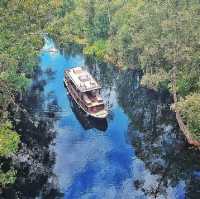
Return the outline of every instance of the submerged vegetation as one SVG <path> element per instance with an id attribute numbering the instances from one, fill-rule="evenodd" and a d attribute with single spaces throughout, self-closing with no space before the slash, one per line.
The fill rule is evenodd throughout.
<path id="1" fill-rule="evenodd" d="M 199 16 L 200 8 L 199 0 L 186 1 L 188 0 L 178 1 L 163 1 L 159 0 L 155 1 L 137 0 L 105 0 L 101 1 L 91 0 L 74 0 L 64 4 L 56 14 L 53 22 L 49 24 L 47 29 L 50 34 L 58 41 L 61 46 L 65 46 L 69 43 L 76 43 L 82 45 L 84 53 L 114 64 L 121 68 L 139 68 L 144 71 L 143 84 L 158 89 L 168 89 L 172 92 L 177 93 L 178 99 L 176 111 L 180 110 L 181 114 L 191 133 L 196 135 L 200 128 L 200 122 L 198 117 L 193 117 L 200 114 L 199 108 L 199 104 L 194 101 L 200 102 L 198 96 L 200 92 L 200 56 L 199 51 L 200 45 L 199 41 L 200 35 L 200 20 Z M 196 109 L 190 106 L 196 104 Z M 200 141 L 200 136 L 195 137 Z"/>

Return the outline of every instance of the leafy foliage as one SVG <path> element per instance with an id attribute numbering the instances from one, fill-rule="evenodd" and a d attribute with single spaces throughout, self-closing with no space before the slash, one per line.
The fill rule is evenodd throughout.
<path id="1" fill-rule="evenodd" d="M 200 94 L 195 93 L 190 95 L 189 95 L 184 98 L 186 99 L 181 99 L 176 105 L 176 107 L 180 112 L 184 119 L 186 121 L 190 131 L 194 137 L 200 141 L 200 104 L 199 106 L 200 100 Z"/>
<path id="2" fill-rule="evenodd" d="M 19 136 L 16 132 L 11 129 L 12 127 L 11 123 L 10 122 L 6 122 L 6 123 L 1 125 L 0 128 L 0 156 L 8 156 L 16 152 L 18 148 L 18 145 L 20 141 L 20 137 Z"/>
<path id="3" fill-rule="evenodd" d="M 83 45 L 83 52 L 87 55 L 92 55 L 104 60 L 112 63 L 122 68 L 139 68 L 143 70 L 145 74 L 143 78 L 142 83 L 154 88 L 158 87 L 175 88 L 178 95 L 178 99 L 196 93 L 200 92 L 200 53 L 199 49 L 200 27 L 200 20 L 199 16 L 200 8 L 199 0 L 168 1 L 128 0 L 105 0 L 101 1 L 91 0 L 75 0 L 70 6 L 62 5 L 62 16 L 57 15 L 53 22 L 49 24 L 48 30 L 58 41 L 64 45 L 70 42 L 75 42 Z M 175 72 L 176 86 L 171 75 Z M 198 109 L 196 109 L 194 114 L 199 114 Z M 194 122 L 199 122 L 194 118 Z"/>
<path id="4" fill-rule="evenodd" d="M 12 126 L 10 122 L 9 123 L 8 121 L 3 124 L 0 125 L 0 157 L 8 157 L 13 154 L 18 150 L 18 148 L 20 141 L 20 137 L 16 132 L 12 130 Z M 11 169 L 5 172 L 1 169 L 3 162 L 0 166 L 0 186 L 4 187 L 8 184 L 11 184 L 15 182 L 16 175 L 16 171 L 13 169 Z"/>
<path id="5" fill-rule="evenodd" d="M 0 3 L 0 71 L 0 156 L 6 158 L 7 158 L 17 151 L 20 140 L 20 136 L 13 130 L 11 125 L 8 121 L 8 107 L 11 105 L 19 107 L 16 102 L 16 95 L 25 91 L 30 82 L 30 78 L 34 70 L 37 66 L 38 60 L 37 56 L 43 44 L 43 37 L 42 33 L 44 27 L 53 15 L 52 14 L 55 7 L 54 0 L 50 1 L 44 0 L 29 0 L 25 1 L 15 0 L 2 0 Z M 14 182 L 15 178 L 15 170 L 3 171 L 0 169 L 0 184 L 3 186 Z"/>
<path id="6" fill-rule="evenodd" d="M 86 47 L 83 52 L 85 53 L 83 54 L 95 56 L 96 57 L 100 59 L 103 59 L 105 55 L 107 49 L 106 48 L 106 44 L 105 40 L 98 40 L 91 45 Z"/>
<path id="7" fill-rule="evenodd" d="M 10 170 L 6 172 L 2 172 L 0 169 L 0 184 L 3 188 L 4 187 L 9 184 L 13 184 L 15 182 L 16 176 L 16 171 L 14 169 L 10 169 Z"/>
<path id="8" fill-rule="evenodd" d="M 147 73 L 143 75 L 141 82 L 142 85 L 145 86 L 147 85 L 152 88 L 156 90 L 157 89 L 168 89 L 169 83 L 169 77 L 167 73 L 162 69 L 161 69 L 155 73 L 151 74 L 152 73 Z"/>

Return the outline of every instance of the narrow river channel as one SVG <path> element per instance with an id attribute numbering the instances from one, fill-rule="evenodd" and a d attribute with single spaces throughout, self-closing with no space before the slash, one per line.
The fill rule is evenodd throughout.
<path id="1" fill-rule="evenodd" d="M 132 183 L 134 160 L 135 157 L 133 148 L 129 142 L 128 144 L 127 132 L 129 123 L 128 118 L 116 101 L 116 93 L 114 85 L 108 91 L 105 87 L 102 91 L 103 96 L 106 103 L 109 107 L 110 115 L 107 120 L 100 123 L 87 119 L 70 100 L 67 94 L 66 89 L 63 84 L 63 73 L 64 69 L 80 65 L 84 65 L 84 57 L 79 56 L 65 57 L 58 53 L 43 53 L 41 56 L 41 67 L 43 71 L 47 70 L 50 66 L 54 74 L 52 79 L 44 88 L 44 96 L 55 95 L 59 110 L 58 115 L 59 119 L 56 123 L 55 126 L 57 134 L 55 140 L 55 147 L 56 161 L 54 171 L 58 179 L 59 186 L 64 193 L 65 198 L 114 198 L 118 195 L 119 198 L 130 197 L 134 193 L 132 189 Z M 46 104 L 51 103 L 47 99 Z"/>
<path id="2" fill-rule="evenodd" d="M 127 72 L 120 72 L 108 65 L 102 64 L 88 64 L 85 58 L 80 54 L 72 52 L 68 53 L 59 51 L 57 52 L 50 52 L 47 50 L 55 46 L 54 42 L 50 39 L 46 39 L 44 48 L 41 51 L 39 69 L 30 89 L 39 88 L 34 90 L 35 97 L 41 101 L 31 99 L 29 104 L 33 113 L 44 120 L 49 119 L 51 124 L 51 128 L 43 130 L 34 134 L 39 141 L 44 140 L 43 142 L 50 146 L 52 161 L 50 165 L 48 157 L 46 163 L 49 169 L 47 177 L 39 178 L 33 180 L 26 183 L 26 177 L 20 179 L 20 172 L 17 180 L 18 184 L 21 183 L 20 188 L 15 184 L 15 192 L 21 192 L 20 198 L 48 198 L 83 199 L 139 199 L 154 198 L 165 199 L 200 198 L 200 159 L 199 152 L 194 150 L 187 146 L 182 135 L 179 131 L 173 114 L 170 110 L 167 94 L 160 95 L 154 91 L 143 88 L 137 88 L 138 76 L 131 71 Z M 64 69 L 86 64 L 87 68 L 102 85 L 102 95 L 109 110 L 109 114 L 107 121 L 97 122 L 87 118 L 78 108 L 69 97 L 63 83 Z M 46 131 L 50 132 L 54 135 L 50 142 L 45 135 Z M 40 169 L 36 169 L 31 175 L 33 177 Z M 29 174 L 21 173 L 21 175 L 28 175 L 30 178 L 30 170 Z M 49 187 L 53 187 L 51 191 L 47 191 Z M 22 137 L 22 139 L 29 139 L 27 134 L 27 138 Z M 28 125 L 24 128 L 30 128 Z"/>

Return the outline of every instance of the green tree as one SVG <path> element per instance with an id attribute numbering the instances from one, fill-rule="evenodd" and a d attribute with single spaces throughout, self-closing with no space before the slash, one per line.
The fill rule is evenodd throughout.
<path id="1" fill-rule="evenodd" d="M 10 122 L 6 122 L 0 126 L 0 156 L 7 156 L 5 157 L 12 155 L 10 154 L 14 154 L 17 151 L 20 140 L 20 138 L 18 134 L 14 131 L 12 130 L 12 126 Z"/>
<path id="2" fill-rule="evenodd" d="M 124 68 L 139 68 L 143 70 L 145 74 L 144 78 L 142 82 L 147 83 L 151 86 L 156 86 L 169 88 L 171 92 L 176 93 L 177 100 L 200 92 L 200 64 L 199 57 L 200 20 L 199 15 L 200 9 L 200 5 L 198 0 L 187 1 L 189 0 L 178 1 L 174 0 L 170 1 L 164 1 L 158 0 L 154 1 L 142 0 L 105 0 L 101 1 L 93 0 L 74 0 L 73 8 L 69 6 L 69 11 L 65 13 L 64 17 L 54 20 L 53 26 L 50 24 L 54 36 L 64 43 L 71 41 L 83 45 L 83 52 L 87 55 L 95 56 L 115 64 L 119 67 Z M 198 114 L 198 108 L 194 111 Z"/>
<path id="3" fill-rule="evenodd" d="M 8 114 L 9 116 L 8 108 L 10 105 L 19 107 L 16 101 L 16 96 L 24 92 L 30 82 L 30 78 L 32 75 L 34 70 L 37 66 L 39 49 L 43 46 L 43 28 L 52 17 L 54 12 L 54 8 L 53 6 L 54 0 L 50 1 L 46 0 L 29 0 L 25 1 L 17 0 L 4 0 L 0 2 L 0 73 L 0 159 L 12 159 L 12 157 L 17 151 L 20 140 L 20 136 L 13 129 L 10 122 L 8 120 Z M 0 185 L 4 186 L 14 182 L 16 171 L 12 168 L 7 171 L 2 170 L 4 161 L 0 166 Z"/>

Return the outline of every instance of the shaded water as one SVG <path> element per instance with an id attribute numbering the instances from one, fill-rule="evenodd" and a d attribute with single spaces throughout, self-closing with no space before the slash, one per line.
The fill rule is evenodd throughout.
<path id="1" fill-rule="evenodd" d="M 91 199 L 95 198 L 102 199 L 163 198 L 176 199 L 189 198 L 200 198 L 200 164 L 199 153 L 187 146 L 182 135 L 178 130 L 174 115 L 169 109 L 169 96 L 164 94 L 160 95 L 153 91 L 143 88 L 137 88 L 137 75 L 131 71 L 125 72 L 118 72 L 108 65 L 88 62 L 83 56 L 77 53 L 71 54 L 45 51 L 54 46 L 53 41 L 48 39 L 40 56 L 40 69 L 37 73 L 30 91 L 32 97 L 27 98 L 26 102 L 29 106 L 29 113 L 34 113 L 33 122 L 39 123 L 48 121 L 47 127 L 39 126 L 34 132 L 32 144 L 37 143 L 42 155 L 44 150 L 48 150 L 48 158 L 37 159 L 44 169 L 44 172 L 34 171 L 29 170 L 28 175 L 22 172 L 19 174 L 13 195 L 4 195 L 8 198 L 19 196 L 19 198 L 58 198 L 75 199 L 80 198 Z M 109 110 L 109 115 L 106 121 L 100 123 L 87 118 L 73 102 L 67 94 L 63 81 L 64 69 L 83 64 L 88 64 L 88 69 L 102 85 L 102 95 Z M 23 139 L 26 144 L 30 138 L 25 134 Z M 25 183 L 28 178 L 33 179 L 27 184 Z M 21 125 L 21 129 L 30 127 Z M 42 149 L 46 139 L 46 148 Z M 37 179 L 32 177 L 37 175 Z"/>

